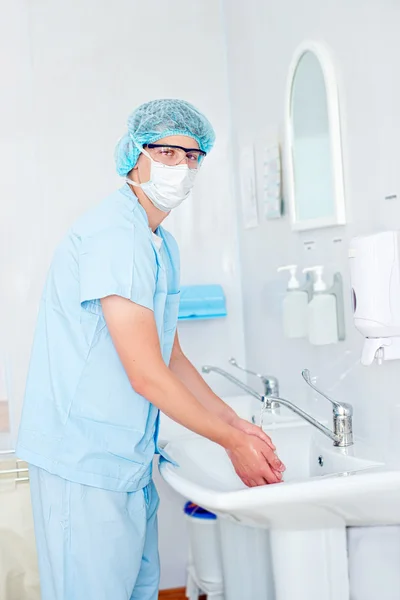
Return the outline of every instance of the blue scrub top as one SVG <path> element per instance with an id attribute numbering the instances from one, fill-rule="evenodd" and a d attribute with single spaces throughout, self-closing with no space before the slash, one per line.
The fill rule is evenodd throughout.
<path id="1" fill-rule="evenodd" d="M 158 409 L 134 391 L 114 347 L 103 316 L 100 299 L 112 295 L 118 295 L 153 310 L 164 361 L 169 364 L 176 328 L 179 304 L 179 251 L 174 238 L 160 226 L 156 233 L 164 240 L 159 250 L 153 239 L 146 214 L 129 187 L 125 185 L 77 222 L 57 249 L 48 276 L 41 303 L 33 346 L 17 447 L 17 454 L 21 459 L 71 481 L 115 491 L 135 491 L 147 485 L 151 479 L 152 459 L 157 449 Z"/>

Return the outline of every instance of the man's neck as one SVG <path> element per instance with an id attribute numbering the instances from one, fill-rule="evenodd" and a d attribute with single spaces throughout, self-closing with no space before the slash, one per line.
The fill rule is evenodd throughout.
<path id="1" fill-rule="evenodd" d="M 156 208 L 140 188 L 135 188 L 134 186 L 130 186 L 131 190 L 135 195 L 137 197 L 138 201 L 145 211 L 147 215 L 150 229 L 154 232 L 169 214 Z"/>

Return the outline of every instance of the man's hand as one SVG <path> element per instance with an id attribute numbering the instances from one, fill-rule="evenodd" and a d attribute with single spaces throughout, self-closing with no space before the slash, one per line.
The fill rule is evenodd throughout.
<path id="1" fill-rule="evenodd" d="M 281 461 L 276 457 L 275 452 L 276 448 L 271 439 L 260 427 L 236 416 L 231 422 L 230 424 L 240 431 L 250 436 L 254 436 L 266 444 L 272 452 L 272 462 L 268 463 L 273 474 L 277 476 L 280 482 L 282 479 L 282 474 L 285 469 L 285 467 Z"/>
<path id="2" fill-rule="evenodd" d="M 275 452 L 276 448 L 271 439 L 260 427 L 247 421 L 247 420 L 237 417 L 231 421 L 230 420 L 230 424 L 241 431 L 249 435 L 253 435 L 260 438 L 263 441 Z"/>
<path id="3" fill-rule="evenodd" d="M 237 474 L 248 487 L 253 487 L 267 484 L 278 483 L 282 481 L 282 472 L 286 469 L 272 449 L 266 442 L 261 440 L 258 436 L 250 434 L 242 434 L 237 440 L 235 445 L 227 450 L 229 456 Z"/>

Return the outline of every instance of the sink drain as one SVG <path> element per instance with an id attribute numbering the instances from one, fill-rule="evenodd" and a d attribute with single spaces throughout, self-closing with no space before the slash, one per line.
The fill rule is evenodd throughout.
<path id="1" fill-rule="evenodd" d="M 324 459 L 322 455 L 321 454 L 318 458 L 318 463 L 320 467 L 323 467 L 324 463 Z"/>

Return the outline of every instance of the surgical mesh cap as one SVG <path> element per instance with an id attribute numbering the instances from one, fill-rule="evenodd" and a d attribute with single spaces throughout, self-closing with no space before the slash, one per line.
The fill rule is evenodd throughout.
<path id="1" fill-rule="evenodd" d="M 206 117 L 188 102 L 177 99 L 161 99 L 148 102 L 138 107 L 128 118 L 128 131 L 119 141 L 115 150 L 115 159 L 117 172 L 121 176 L 126 176 L 135 166 L 140 154 L 140 148 L 147 144 L 156 142 L 165 137 L 173 135 L 181 135 L 188 136 L 196 140 L 200 149 L 207 153 L 212 149 L 215 139 L 215 134 L 212 126 Z"/>

